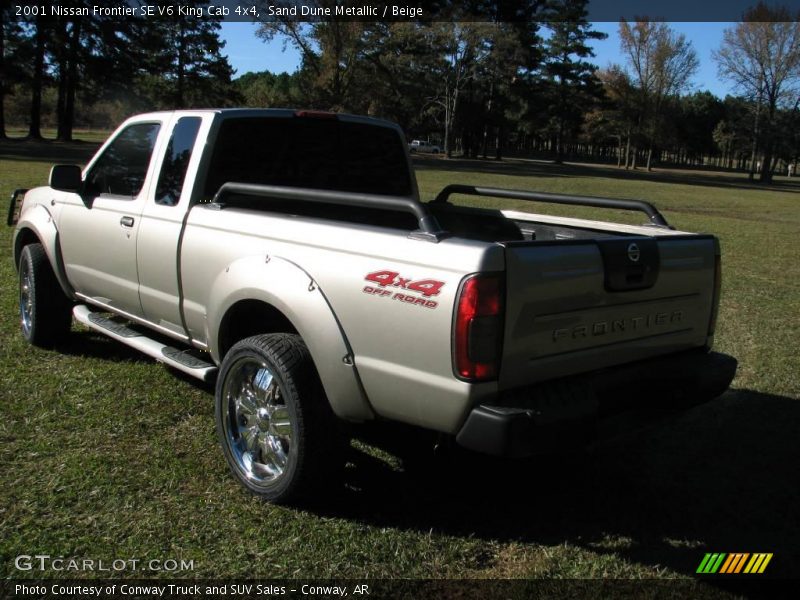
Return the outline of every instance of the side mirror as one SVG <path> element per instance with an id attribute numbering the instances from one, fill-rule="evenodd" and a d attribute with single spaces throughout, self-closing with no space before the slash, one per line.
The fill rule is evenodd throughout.
<path id="1" fill-rule="evenodd" d="M 51 169 L 49 179 L 49 186 L 56 190 L 70 192 L 78 192 L 82 187 L 82 175 L 81 168 L 76 165 L 68 165 L 62 164 L 60 165 L 54 165 Z"/>

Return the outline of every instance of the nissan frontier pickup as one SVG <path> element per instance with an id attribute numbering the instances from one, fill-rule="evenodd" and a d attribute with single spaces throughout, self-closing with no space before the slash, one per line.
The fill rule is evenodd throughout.
<path id="1" fill-rule="evenodd" d="M 8 225 L 14 225 L 13 254 L 18 272 L 21 333 L 32 345 L 56 347 L 75 321 L 199 379 L 215 382 L 216 424 L 221 447 L 233 475 L 248 490 L 272 502 L 289 502 L 316 487 L 329 473 L 343 434 L 338 424 L 390 420 L 436 431 L 475 451 L 504 456 L 526 456 L 546 448 L 561 435 L 598 417 L 608 399 L 626 398 L 642 407 L 661 400 L 686 405 L 714 398 L 726 390 L 736 372 L 736 359 L 712 351 L 720 289 L 720 247 L 715 236 L 675 231 L 656 208 L 643 201 L 552 194 L 452 184 L 428 201 L 421 201 L 405 138 L 397 125 L 373 118 L 312 111 L 230 109 L 156 112 L 125 120 L 86 166 L 54 165 L 47 186 L 16 191 L 9 206 Z M 522 210 L 528 201 L 640 212 L 644 225 L 633 225 L 547 215 Z M 513 201 L 514 210 L 461 205 L 455 199 L 490 198 Z"/>

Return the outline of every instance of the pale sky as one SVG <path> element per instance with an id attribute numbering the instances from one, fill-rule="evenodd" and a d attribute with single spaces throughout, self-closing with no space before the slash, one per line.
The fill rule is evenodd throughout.
<path id="1" fill-rule="evenodd" d="M 290 45 L 282 52 L 283 41 L 277 40 L 267 44 L 255 35 L 257 26 L 253 23 L 243 22 L 224 22 L 222 26 L 222 38 L 227 42 L 224 52 L 228 57 L 238 76 L 250 71 L 294 72 L 300 63 L 299 55 Z M 712 51 L 719 47 L 724 29 L 734 25 L 730 23 L 708 22 L 676 22 L 669 24 L 673 29 L 685 35 L 697 52 L 700 64 L 698 72 L 693 81 L 694 91 L 708 90 L 721 98 L 732 91 L 728 83 L 718 79 L 716 65 L 712 58 Z M 603 68 L 612 63 L 624 63 L 624 59 L 619 52 L 618 23 L 606 22 L 600 22 L 593 24 L 596 30 L 609 34 L 606 40 L 594 42 L 595 56 L 594 63 Z"/>

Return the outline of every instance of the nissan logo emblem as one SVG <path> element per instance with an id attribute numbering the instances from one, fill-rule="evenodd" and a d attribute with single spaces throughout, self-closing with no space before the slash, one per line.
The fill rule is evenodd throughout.
<path id="1" fill-rule="evenodd" d="M 632 262 L 638 262 L 641 255 L 639 247 L 636 243 L 630 243 L 627 248 L 628 259 Z"/>

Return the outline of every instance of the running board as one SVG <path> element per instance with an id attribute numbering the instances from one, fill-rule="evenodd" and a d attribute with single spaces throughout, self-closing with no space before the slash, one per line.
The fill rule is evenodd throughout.
<path id="1" fill-rule="evenodd" d="M 211 380 L 216 374 L 218 369 L 215 365 L 198 357 L 190 350 L 180 350 L 148 337 L 137 331 L 91 310 L 88 306 L 80 304 L 75 306 L 73 310 L 73 317 L 80 323 L 115 340 L 123 343 L 173 368 L 206 382 Z"/>

